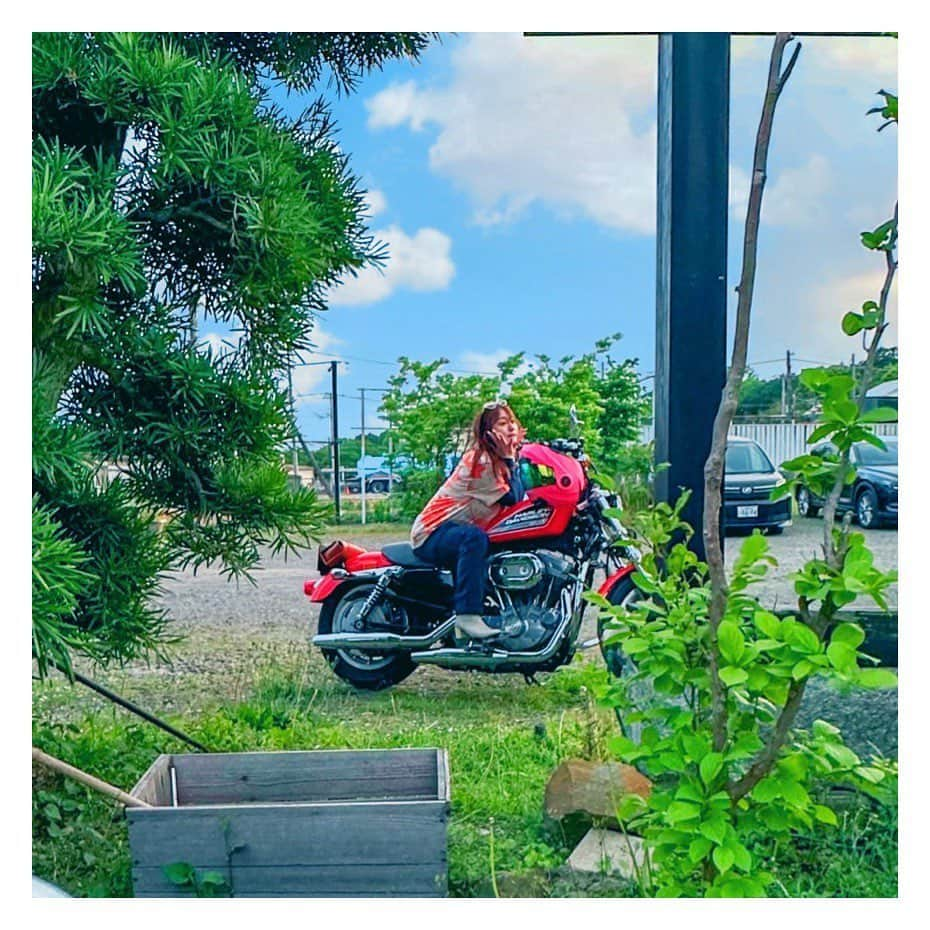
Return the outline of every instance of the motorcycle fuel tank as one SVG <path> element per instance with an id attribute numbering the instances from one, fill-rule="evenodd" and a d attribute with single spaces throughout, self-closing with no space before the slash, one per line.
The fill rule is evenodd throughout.
<path id="1" fill-rule="evenodd" d="M 504 509 L 485 528 L 493 544 L 539 537 L 557 536 L 565 531 L 577 506 L 586 483 L 584 469 L 575 458 L 556 452 L 543 444 L 529 443 L 522 447 L 518 462 L 528 498 Z"/>

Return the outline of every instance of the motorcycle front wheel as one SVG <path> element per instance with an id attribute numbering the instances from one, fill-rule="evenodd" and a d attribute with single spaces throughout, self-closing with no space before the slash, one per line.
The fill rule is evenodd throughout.
<path id="1" fill-rule="evenodd" d="M 417 668 L 407 652 L 380 652 L 357 649 L 325 649 L 321 652 L 336 675 L 357 689 L 375 691 L 389 688 L 407 678 Z M 368 629 L 369 621 L 374 621 L 377 626 L 387 626 L 388 612 L 403 610 L 386 602 L 375 605 L 364 620 L 359 619 L 361 609 L 374 588 L 374 584 L 368 583 L 354 586 L 326 600 L 322 605 L 318 626 L 319 634 L 362 632 Z"/>

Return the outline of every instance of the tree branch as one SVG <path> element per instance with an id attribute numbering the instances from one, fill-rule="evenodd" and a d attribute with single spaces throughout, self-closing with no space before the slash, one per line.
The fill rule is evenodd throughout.
<path id="1" fill-rule="evenodd" d="M 717 631 L 726 609 L 728 590 L 720 531 L 720 516 L 727 435 L 738 405 L 739 391 L 745 374 L 763 192 L 765 187 L 768 151 L 776 106 L 783 87 L 796 61 L 800 46 L 796 47 L 783 76 L 780 68 L 784 51 L 792 37 L 787 33 L 777 33 L 772 50 L 764 103 L 756 138 L 751 187 L 744 233 L 742 275 L 737 290 L 739 295 L 733 351 L 726 382 L 713 426 L 711 449 L 704 468 L 704 492 L 703 535 L 711 584 L 711 596 L 708 615 L 711 639 L 710 658 L 711 696 L 714 748 L 720 752 L 726 741 L 727 717 L 724 687 L 719 676 Z"/>
<path id="2" fill-rule="evenodd" d="M 895 245 L 898 214 L 898 206 L 896 202 L 893 216 L 894 230 L 891 242 L 885 252 L 886 270 L 878 304 L 879 318 L 870 342 L 859 382 L 856 386 L 854 397 L 857 409 L 861 414 L 874 374 L 874 365 L 881 339 L 886 328 L 885 317 L 890 291 L 897 268 L 897 263 L 893 254 Z M 841 529 L 841 539 L 838 545 L 834 543 L 832 531 L 839 500 L 844 486 L 850 459 L 849 449 L 841 453 L 838 471 L 832 488 L 825 502 L 823 512 L 824 530 L 823 545 L 824 557 L 828 565 L 835 570 L 840 570 L 845 547 L 845 538 L 848 532 L 848 522 Z"/>
<path id="3" fill-rule="evenodd" d="M 786 742 L 795 719 L 800 708 L 808 679 L 802 679 L 798 681 L 793 681 L 789 688 L 786 701 L 767 742 L 743 776 L 738 780 L 728 785 L 727 790 L 734 804 L 752 790 L 755 786 L 768 772 L 782 747 Z"/>

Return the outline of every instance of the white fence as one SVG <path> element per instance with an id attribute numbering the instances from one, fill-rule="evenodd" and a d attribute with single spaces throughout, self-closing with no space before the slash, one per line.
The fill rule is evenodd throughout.
<path id="1" fill-rule="evenodd" d="M 776 466 L 811 449 L 806 440 L 819 424 L 807 422 L 768 423 L 735 423 L 730 429 L 731 434 L 748 438 L 758 443 Z M 898 437 L 898 423 L 880 423 L 873 426 L 878 436 Z M 644 443 L 654 439 L 654 424 L 643 426 L 641 438 Z"/>

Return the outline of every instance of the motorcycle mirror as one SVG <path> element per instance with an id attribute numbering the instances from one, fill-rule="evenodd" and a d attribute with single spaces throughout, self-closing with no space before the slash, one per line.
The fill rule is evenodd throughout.
<path id="1" fill-rule="evenodd" d="M 584 423 L 579 419 L 577 409 L 575 404 L 572 404 L 569 410 L 569 421 L 570 421 L 573 438 L 576 438 L 579 432 L 578 427 Z"/>

